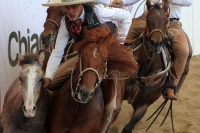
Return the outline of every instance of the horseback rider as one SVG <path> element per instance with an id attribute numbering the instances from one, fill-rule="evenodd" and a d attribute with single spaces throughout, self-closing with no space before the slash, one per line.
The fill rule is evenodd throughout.
<path id="1" fill-rule="evenodd" d="M 89 29 L 92 29 L 96 27 L 100 26 L 105 23 L 112 21 L 118 22 L 118 31 L 117 29 L 119 39 L 122 40 L 121 44 L 124 44 L 124 41 L 128 33 L 128 29 L 130 28 L 131 22 L 131 17 L 129 12 L 123 9 L 117 8 L 112 8 L 102 5 L 105 4 L 109 4 L 111 0 L 98 0 L 100 1 L 92 0 L 51 0 L 42 6 L 62 6 L 62 11 L 66 12 L 65 17 L 61 21 L 60 28 L 57 37 L 56 41 L 55 48 L 49 58 L 46 70 L 45 77 L 45 82 L 42 88 L 46 88 L 52 91 L 54 91 L 61 87 L 61 86 L 66 80 L 66 79 L 70 77 L 73 66 L 78 60 L 79 56 L 77 55 L 69 59 L 61 65 L 60 64 L 62 57 L 64 53 L 64 50 L 68 42 L 68 39 L 72 36 L 75 43 L 81 40 L 83 36 L 83 30 L 82 32 L 83 27 Z M 98 132 L 103 133 L 107 128 L 110 121 L 111 121 L 112 113 L 106 113 L 102 123 L 101 127 Z M 114 110 L 116 105 L 111 108 L 109 103 L 108 107 L 110 110 Z M 112 25 L 108 24 L 112 30 L 113 32 Z M 103 4 L 92 4 L 90 3 L 103 3 Z M 89 3 L 91 4 L 84 4 Z M 83 22 L 83 26 L 82 25 Z"/>
<path id="2" fill-rule="evenodd" d="M 178 93 L 181 86 L 189 70 L 189 62 L 192 55 L 192 52 L 190 48 L 190 43 L 188 37 L 182 28 L 182 24 L 179 20 L 181 19 L 182 7 L 183 6 L 191 6 L 193 2 L 193 0 L 168 0 L 169 2 L 169 24 L 168 31 L 169 35 L 173 38 L 172 41 L 172 48 L 174 57 L 172 69 L 176 70 L 175 71 L 175 75 L 177 76 L 173 76 L 173 81 L 176 87 L 174 88 L 166 88 L 163 96 L 165 99 L 176 100 L 177 100 Z M 132 23 L 129 32 L 125 41 L 127 44 L 135 41 L 140 35 L 143 31 L 146 24 L 146 12 L 144 12 L 140 17 L 132 19 Z M 115 0 L 113 5 L 123 6 L 121 5 L 123 4 L 122 0 Z M 160 0 L 151 0 L 152 4 L 154 4 L 158 2 L 162 3 L 162 1 Z M 126 3 L 127 4 L 132 4 L 131 0 Z"/>
<path id="3" fill-rule="evenodd" d="M 103 6 L 103 4 L 87 5 L 83 3 L 95 3 L 97 2 L 107 4 L 105 0 L 100 1 L 92 0 L 75 0 L 77 1 L 71 0 L 52 0 L 42 6 L 62 6 L 62 10 L 67 13 L 66 14 L 66 15 L 61 21 L 59 32 L 56 40 L 55 49 L 53 50 L 48 62 L 45 75 L 45 83 L 42 87 L 47 88 L 47 85 L 49 90 L 54 90 L 62 84 L 62 82 L 66 80 L 66 77 L 70 75 L 74 63 L 78 60 L 78 56 L 76 56 L 72 58 L 67 61 L 62 65 L 59 67 L 62 56 L 63 56 L 64 50 L 68 42 L 69 37 L 73 34 L 74 41 L 77 42 L 81 40 L 82 32 L 82 24 L 88 28 L 92 28 L 101 25 L 101 23 L 104 23 L 110 21 L 115 21 L 119 22 L 118 27 L 118 31 L 119 37 L 121 40 L 125 40 L 129 28 L 131 23 L 130 13 L 129 12 L 119 8 L 111 8 Z M 75 19 L 74 23 L 71 22 Z M 89 24 L 92 23 L 91 25 Z"/>

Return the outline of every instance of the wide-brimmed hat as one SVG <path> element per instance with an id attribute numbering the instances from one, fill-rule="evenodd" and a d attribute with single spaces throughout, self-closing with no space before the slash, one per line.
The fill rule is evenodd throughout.
<path id="1" fill-rule="evenodd" d="M 41 5 L 46 6 L 59 6 L 70 5 L 79 4 L 90 3 L 94 3 L 98 0 L 50 0 L 46 3 Z"/>

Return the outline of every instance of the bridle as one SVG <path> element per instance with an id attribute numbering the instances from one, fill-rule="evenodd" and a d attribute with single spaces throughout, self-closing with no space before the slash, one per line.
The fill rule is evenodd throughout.
<path id="1" fill-rule="evenodd" d="M 50 21 L 56 25 L 58 30 L 60 26 L 59 25 L 59 24 L 52 19 L 47 19 L 45 23 L 44 22 L 44 26 L 48 21 Z"/>
<path id="2" fill-rule="evenodd" d="M 162 41 L 164 38 L 164 32 L 163 34 L 162 30 L 158 29 L 155 29 L 150 32 L 149 31 L 147 27 L 147 23 L 145 29 L 147 37 L 150 38 L 153 33 L 156 32 L 160 32 L 162 36 Z M 150 8 L 147 13 L 146 16 L 148 16 L 149 12 L 154 8 L 156 8 L 154 6 Z"/>
<path id="3" fill-rule="evenodd" d="M 52 42 L 53 46 L 48 46 L 48 48 L 46 48 L 47 50 L 50 49 L 49 47 L 53 47 L 54 49 L 55 41 L 57 36 L 57 37 L 58 31 L 60 27 L 58 23 L 52 19 L 47 19 L 46 22 L 44 23 L 44 28 L 47 22 L 49 22 L 49 21 L 56 25 L 56 29 L 53 34 L 52 40 L 49 41 Z M 50 50 L 49 51 L 50 51 Z M 51 53 L 51 52 L 50 53 Z"/>
<path id="4" fill-rule="evenodd" d="M 158 29 L 155 29 L 150 32 L 149 31 L 147 27 L 147 23 L 146 22 L 145 30 L 143 34 L 143 45 L 145 52 L 146 56 L 150 59 L 154 59 L 156 58 L 152 58 L 147 54 L 147 50 L 144 44 L 145 37 L 145 35 L 148 39 L 147 43 L 150 44 L 149 39 L 154 32 L 159 32 L 161 34 L 162 38 L 162 43 L 165 37 L 166 32 L 165 35 L 162 30 Z M 147 17 L 149 13 L 153 8 L 154 8 L 156 7 L 152 6 L 148 11 L 146 15 Z M 152 52 L 152 49 L 150 45 L 150 50 L 148 50 Z M 166 26 L 167 28 L 168 23 Z M 169 24 L 169 21 L 168 22 Z"/>
<path id="5" fill-rule="evenodd" d="M 95 85 L 94 90 L 98 87 L 103 80 L 104 79 L 108 76 L 106 75 L 107 71 L 107 62 L 108 61 L 104 62 L 104 72 L 103 70 L 102 74 L 99 74 L 97 70 L 93 68 L 87 68 L 83 70 L 82 70 L 81 55 L 80 57 L 79 64 L 80 68 L 80 72 L 78 76 L 78 82 L 77 82 L 75 90 L 73 92 L 73 85 L 72 87 L 73 82 L 72 79 L 73 81 L 73 76 L 74 70 L 75 70 L 78 63 L 78 62 L 75 63 L 72 70 L 71 75 L 71 80 L 70 84 L 71 90 L 71 94 L 75 101 L 79 102 L 80 103 L 85 103 L 87 102 L 83 102 L 76 98 L 76 95 L 78 95 L 78 89 L 80 86 L 80 82 L 84 73 L 88 71 L 93 71 L 96 75 L 98 80 L 97 81 Z M 81 54 L 82 56 L 82 53 Z"/>

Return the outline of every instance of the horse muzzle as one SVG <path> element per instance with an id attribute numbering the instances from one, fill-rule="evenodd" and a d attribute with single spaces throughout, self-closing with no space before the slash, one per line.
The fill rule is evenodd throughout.
<path id="1" fill-rule="evenodd" d="M 24 111 L 24 116 L 30 118 L 34 117 L 36 113 L 37 107 L 36 105 L 31 106 L 27 106 L 23 105 L 22 107 L 23 113 Z"/>
<path id="2" fill-rule="evenodd" d="M 94 94 L 94 89 L 89 89 L 92 90 L 92 91 L 87 90 L 83 88 L 81 88 L 78 94 L 78 99 L 81 101 L 79 102 L 86 103 L 91 99 L 93 98 Z"/>
<path id="3" fill-rule="evenodd" d="M 48 46 L 53 40 L 53 34 L 48 34 L 46 35 L 42 34 L 42 44 L 44 44 Z"/>

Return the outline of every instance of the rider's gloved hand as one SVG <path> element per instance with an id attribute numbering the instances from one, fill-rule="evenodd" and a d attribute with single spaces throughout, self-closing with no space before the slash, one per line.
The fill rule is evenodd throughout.
<path id="1" fill-rule="evenodd" d="M 51 81 L 51 79 L 49 78 L 45 78 L 43 88 L 45 88 L 45 90 Z"/>

